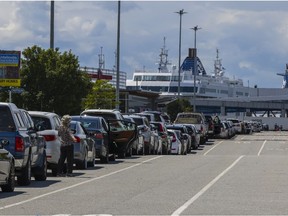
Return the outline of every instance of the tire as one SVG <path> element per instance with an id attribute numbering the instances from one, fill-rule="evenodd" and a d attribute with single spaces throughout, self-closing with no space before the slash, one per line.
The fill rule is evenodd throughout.
<path id="1" fill-rule="evenodd" d="M 14 163 L 12 163 L 10 169 L 10 171 L 7 184 L 1 186 L 2 192 L 13 192 L 15 188 L 15 172 Z"/>
<path id="2" fill-rule="evenodd" d="M 29 158 L 27 163 L 25 167 L 22 169 L 21 174 L 20 176 L 17 176 L 17 181 L 18 185 L 22 186 L 26 186 L 30 184 L 31 182 L 31 159 Z"/>
<path id="3" fill-rule="evenodd" d="M 87 158 L 87 151 L 85 154 L 84 160 L 79 163 L 79 169 L 87 169 L 88 165 Z"/>
<path id="4" fill-rule="evenodd" d="M 118 152 L 118 158 L 120 159 L 124 159 L 126 155 L 125 149 L 120 149 Z"/>
<path id="5" fill-rule="evenodd" d="M 109 157 L 109 161 L 115 161 L 116 157 L 115 154 L 113 154 Z"/>
<path id="6" fill-rule="evenodd" d="M 105 164 L 109 163 L 109 156 L 107 155 L 105 156 L 100 156 L 100 163 Z"/>
<path id="7" fill-rule="evenodd" d="M 40 170 L 39 175 L 38 173 L 33 175 L 35 176 L 34 177 L 36 181 L 45 181 L 47 178 L 47 165 L 46 154 L 47 153 L 43 154 L 43 163 L 41 168 L 41 172 Z"/>
<path id="8" fill-rule="evenodd" d="M 95 153 L 94 151 L 92 161 L 89 161 L 87 164 L 88 167 L 94 167 L 95 165 L 95 156 L 96 158 Z"/>
<path id="9" fill-rule="evenodd" d="M 52 168 L 52 176 L 57 176 L 58 172 L 58 168 Z"/>

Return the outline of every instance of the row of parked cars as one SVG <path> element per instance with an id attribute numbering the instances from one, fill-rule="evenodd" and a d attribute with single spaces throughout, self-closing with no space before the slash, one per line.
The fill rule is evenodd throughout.
<path id="1" fill-rule="evenodd" d="M 197 148 L 208 140 L 209 136 L 209 125 L 203 114 L 199 113 L 179 113 L 173 124 L 167 114 L 156 111 L 144 111 L 140 113 L 127 114 L 123 115 L 117 110 L 93 109 L 88 109 L 83 111 L 80 115 L 71 115 L 72 120 L 70 126 L 70 128 L 76 139 L 74 146 L 74 163 L 77 168 L 82 169 L 95 166 L 95 160 L 99 159 L 100 163 L 108 163 L 118 158 L 124 158 L 133 154 L 143 155 L 144 154 L 178 154 L 185 155 Z M 7 192 L 14 191 L 15 184 L 22 185 L 29 185 L 33 176 L 36 181 L 45 181 L 47 177 L 47 170 L 51 170 L 53 176 L 57 175 L 61 141 L 58 135 L 58 129 L 61 123 L 61 119 L 59 115 L 53 112 L 35 111 L 28 111 L 18 108 L 14 103 L 0 103 L 0 186 L 2 190 Z"/>

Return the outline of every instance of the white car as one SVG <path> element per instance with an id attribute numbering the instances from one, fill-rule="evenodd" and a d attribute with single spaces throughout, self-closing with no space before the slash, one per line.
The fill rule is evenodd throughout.
<path id="1" fill-rule="evenodd" d="M 174 130 L 168 129 L 168 134 L 171 138 L 171 154 L 176 154 L 181 155 L 179 154 L 186 155 L 187 153 L 187 141 L 181 138 L 181 131 L 179 130 Z"/>
<path id="2" fill-rule="evenodd" d="M 61 123 L 61 119 L 60 118 L 56 113 L 39 111 L 28 111 L 33 120 L 36 127 L 38 131 L 38 133 L 44 137 L 46 141 L 46 150 L 47 164 L 47 168 L 52 170 L 52 175 L 56 177 L 58 170 L 58 161 L 60 157 L 60 149 L 61 143 L 60 139 L 58 135 L 58 129 Z"/>

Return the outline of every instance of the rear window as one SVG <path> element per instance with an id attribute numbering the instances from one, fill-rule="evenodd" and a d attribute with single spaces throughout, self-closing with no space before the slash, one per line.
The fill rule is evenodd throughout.
<path id="1" fill-rule="evenodd" d="M 108 113 L 94 112 L 86 112 L 88 113 L 84 113 L 84 115 L 93 116 L 100 116 L 104 118 L 106 120 L 117 120 L 117 118 L 116 114 L 112 113 Z"/>
<path id="2" fill-rule="evenodd" d="M 11 114 L 9 107 L 5 106 L 0 106 L 0 131 L 8 132 L 15 131 L 15 126 L 12 115 Z"/>
<path id="3" fill-rule="evenodd" d="M 82 120 L 81 122 L 83 126 L 87 129 L 100 129 L 101 127 L 100 121 L 96 121 Z"/>
<path id="4" fill-rule="evenodd" d="M 178 115 L 175 122 L 178 123 L 182 123 L 186 124 L 184 123 L 195 124 L 199 124 L 203 123 L 202 120 L 201 116 L 196 114 L 188 113 L 186 114 L 182 114 Z"/>
<path id="5" fill-rule="evenodd" d="M 35 126 L 39 131 L 47 130 L 51 130 L 52 129 L 51 124 L 49 119 L 44 117 L 31 116 Z"/>
<path id="6" fill-rule="evenodd" d="M 137 126 L 142 125 L 144 125 L 143 120 L 144 119 L 138 118 L 133 118 L 133 119 Z"/>

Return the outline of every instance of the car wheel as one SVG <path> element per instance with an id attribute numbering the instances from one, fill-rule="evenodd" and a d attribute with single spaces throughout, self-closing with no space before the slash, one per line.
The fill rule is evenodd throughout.
<path id="1" fill-rule="evenodd" d="M 120 149 L 118 152 L 118 158 L 120 159 L 124 159 L 126 155 L 125 149 Z"/>
<path id="2" fill-rule="evenodd" d="M 12 163 L 10 169 L 10 171 L 8 179 L 7 184 L 1 186 L 2 192 L 13 192 L 15 188 L 15 172 L 14 163 Z"/>
<path id="3" fill-rule="evenodd" d="M 17 181 L 18 185 L 23 186 L 29 185 L 31 182 L 31 159 L 29 158 L 27 163 L 25 167 L 23 168 L 20 176 L 17 176 Z"/>
<path id="4" fill-rule="evenodd" d="M 111 154 L 113 155 L 109 156 L 109 161 L 115 161 L 116 157 L 115 154 Z"/>
<path id="5" fill-rule="evenodd" d="M 58 172 L 58 168 L 52 168 L 52 176 L 57 176 Z"/>
<path id="6" fill-rule="evenodd" d="M 96 166 L 95 165 L 95 160 L 96 156 L 95 155 L 95 151 L 93 151 L 93 155 L 91 161 L 90 160 L 87 164 L 87 166 L 92 167 Z"/>
<path id="7" fill-rule="evenodd" d="M 34 177 L 36 181 L 45 181 L 47 178 L 47 165 L 46 154 L 43 154 L 43 163 L 41 168 L 41 172 L 40 170 L 39 174 L 34 174 Z"/>

